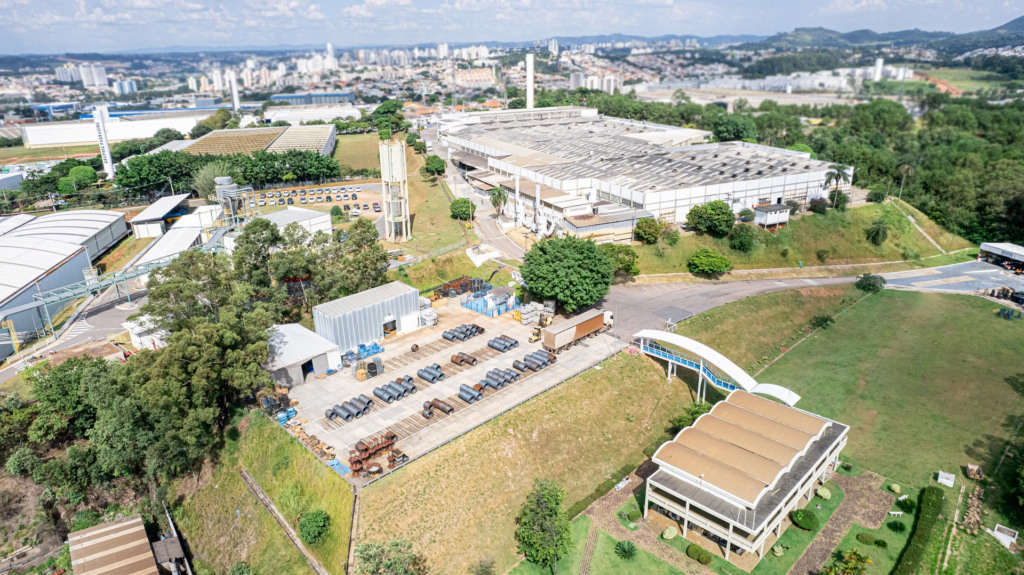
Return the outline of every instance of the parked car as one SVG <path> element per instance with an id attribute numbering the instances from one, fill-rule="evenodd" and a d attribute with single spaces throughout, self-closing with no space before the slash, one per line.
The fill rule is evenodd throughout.
<path id="1" fill-rule="evenodd" d="M 350 195 L 347 193 L 343 194 L 343 200 L 348 200 L 350 199 Z"/>
<path id="2" fill-rule="evenodd" d="M 355 217 L 359 216 L 361 212 L 357 209 L 353 209 L 353 210 L 349 212 L 349 215 Z"/>
<path id="3" fill-rule="evenodd" d="M 373 211 L 376 212 L 381 212 L 381 207 L 379 203 L 373 203 Z"/>
<path id="4" fill-rule="evenodd" d="M 274 196 L 279 198 L 282 197 L 282 192 L 279 191 L 275 193 Z"/>
<path id="5" fill-rule="evenodd" d="M 299 195 L 301 196 L 305 196 L 306 195 L 306 191 L 307 190 L 303 189 L 299 191 Z"/>
<path id="6" fill-rule="evenodd" d="M 357 200 L 357 194 L 354 193 L 350 195 L 352 200 Z"/>
<path id="7" fill-rule="evenodd" d="M 294 196 L 298 196 L 298 191 L 296 190 L 292 190 L 291 192 L 291 196 L 296 197 Z"/>
<path id="8" fill-rule="evenodd" d="M 294 199 L 290 197 L 287 200 L 287 204 L 289 205 L 293 205 L 294 203 Z"/>
<path id="9" fill-rule="evenodd" d="M 328 195 L 327 194 L 324 198 L 325 201 L 328 202 L 332 202 L 333 200 L 332 196 Z"/>
<path id="10" fill-rule="evenodd" d="M 305 204 L 307 203 L 307 199 L 305 197 L 301 197 L 303 198 L 300 198 L 300 204 Z"/>
<path id="11" fill-rule="evenodd" d="M 323 197 L 319 196 L 316 198 L 316 202 L 319 203 L 323 203 L 324 201 Z"/>
<path id="12" fill-rule="evenodd" d="M 343 209 L 343 210 L 347 212 L 350 211 L 351 207 L 350 204 L 344 204 Z"/>
<path id="13" fill-rule="evenodd" d="M 370 208 L 370 206 L 369 205 L 364 203 L 363 206 L 363 210 L 369 210 Z"/>
<path id="14" fill-rule="evenodd" d="M 258 205 L 260 206 L 264 206 L 266 205 L 266 201 L 264 200 L 259 200 Z"/>
<path id="15" fill-rule="evenodd" d="M 362 190 L 361 186 L 356 186 L 354 190 L 354 191 L 358 192 L 362 192 Z"/>
<path id="16" fill-rule="evenodd" d="M 256 202 L 254 201 L 250 201 L 249 203 L 250 207 L 254 207 L 256 206 Z"/>
<path id="17" fill-rule="evenodd" d="M 335 194 L 335 200 L 340 202 L 343 199 L 341 194 L 337 194 L 336 196 Z"/>

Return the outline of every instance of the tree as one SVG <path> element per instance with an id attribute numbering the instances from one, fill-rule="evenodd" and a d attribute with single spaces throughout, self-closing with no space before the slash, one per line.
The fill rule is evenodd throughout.
<path id="1" fill-rule="evenodd" d="M 98 178 L 96 170 L 90 166 L 84 165 L 71 168 L 68 175 L 75 183 L 78 189 L 81 189 L 94 184 L 98 181 Z"/>
<path id="2" fill-rule="evenodd" d="M 504 207 L 508 200 L 508 190 L 502 186 L 498 186 L 491 189 L 489 193 L 490 202 L 499 215 L 503 213 Z"/>
<path id="3" fill-rule="evenodd" d="M 299 521 L 298 526 L 300 538 L 307 544 L 314 544 L 321 541 L 330 524 L 330 517 L 325 511 L 317 509 L 303 514 Z"/>
<path id="4" fill-rule="evenodd" d="M 570 522 L 566 512 L 562 506 L 566 492 L 556 483 L 547 479 L 535 479 L 533 488 L 526 498 L 517 516 L 515 536 L 518 543 L 518 550 L 529 562 L 551 569 L 552 573 L 557 574 L 557 563 L 560 558 L 569 554 L 573 547 Z"/>
<path id="5" fill-rule="evenodd" d="M 416 575 L 420 573 L 425 573 L 420 560 L 412 551 L 412 544 L 404 539 L 390 540 L 387 544 L 375 543 L 361 543 L 356 546 L 354 553 L 356 560 L 356 572 L 361 575 Z"/>
<path id="6" fill-rule="evenodd" d="M 873 222 L 866 230 L 866 236 L 869 241 L 875 245 L 878 246 L 882 245 L 888 238 L 891 227 L 889 223 L 881 218 Z"/>
<path id="7" fill-rule="evenodd" d="M 687 215 L 687 227 L 718 236 L 724 236 L 731 230 L 735 221 L 735 216 L 727 203 L 719 199 L 706 204 L 693 206 Z"/>
<path id="8" fill-rule="evenodd" d="M 845 211 L 850 201 L 850 196 L 838 189 L 834 189 L 830 191 L 829 199 L 832 203 L 833 208 L 839 211 Z"/>
<path id="9" fill-rule="evenodd" d="M 168 128 L 162 128 L 154 134 L 153 138 L 159 141 L 161 145 L 171 141 L 180 140 L 185 140 L 185 135 L 176 129 Z"/>
<path id="10" fill-rule="evenodd" d="M 684 408 L 682 413 L 671 420 L 671 427 L 673 434 L 681 430 L 692 425 L 700 416 L 709 412 L 712 407 L 712 403 L 699 401 L 689 404 Z"/>
<path id="11" fill-rule="evenodd" d="M 834 317 L 828 314 L 823 314 L 814 316 L 811 320 L 811 326 L 817 329 L 825 329 L 834 324 L 835 322 Z"/>
<path id="12" fill-rule="evenodd" d="M 460 220 L 467 221 L 473 218 L 476 207 L 472 202 L 472 201 L 466 198 L 457 198 L 450 205 L 450 209 L 451 217 Z"/>
<path id="13" fill-rule="evenodd" d="M 82 438 L 93 425 L 96 415 L 96 409 L 85 400 L 87 382 L 91 379 L 103 379 L 110 366 L 105 360 L 85 357 L 74 357 L 56 366 L 50 366 L 47 361 L 29 370 L 26 377 L 32 386 L 33 394 L 40 404 L 40 412 L 29 431 L 29 438 L 38 443 L 50 442 L 56 439 L 73 439 Z"/>
<path id="14" fill-rule="evenodd" d="M 236 246 L 232 256 L 234 264 L 235 273 L 239 280 L 249 283 L 255 290 L 271 288 L 270 259 L 270 254 L 282 244 L 282 238 L 276 224 L 261 218 L 257 218 L 246 225 L 236 241 Z"/>
<path id="15" fill-rule="evenodd" d="M 411 146 L 415 144 L 420 138 L 419 134 L 414 132 L 409 132 L 406 137 L 406 144 Z"/>
<path id="16" fill-rule="evenodd" d="M 749 116 L 738 114 L 727 114 L 718 118 L 714 125 L 713 132 L 716 139 L 721 142 L 752 139 L 757 138 L 757 128 L 754 122 Z"/>
<path id="17" fill-rule="evenodd" d="M 548 238 L 536 244 L 525 255 L 521 273 L 530 294 L 537 300 L 554 299 L 565 309 L 572 312 L 592 305 L 607 294 L 613 277 L 615 264 L 601 252 L 593 241 L 570 236 L 563 238 Z"/>
<path id="18" fill-rule="evenodd" d="M 337 205 L 333 205 L 330 211 L 330 215 L 334 218 L 341 218 L 345 215 L 341 207 Z"/>
<path id="19" fill-rule="evenodd" d="M 648 244 L 652 244 L 656 243 L 661 234 L 663 227 L 660 221 L 653 218 L 642 218 L 637 221 L 634 233 L 636 238 L 643 243 Z"/>
<path id="20" fill-rule="evenodd" d="M 424 153 L 426 150 L 426 143 L 420 140 L 413 143 L 413 150 L 417 153 Z"/>
<path id="21" fill-rule="evenodd" d="M 446 169 L 446 163 L 443 159 L 436 155 L 428 155 L 424 164 L 427 171 L 435 175 L 441 175 L 445 173 Z"/>
<path id="22" fill-rule="evenodd" d="M 32 448 L 23 445 L 13 452 L 8 458 L 5 464 L 6 471 L 12 475 L 19 476 L 32 476 L 35 470 L 43 461 L 35 454 Z"/>
<path id="23" fill-rule="evenodd" d="M 391 139 L 392 135 L 391 129 L 387 128 L 379 128 L 378 131 L 378 135 L 380 140 L 385 141 Z"/>
<path id="24" fill-rule="evenodd" d="M 189 134 L 190 139 L 195 140 L 215 130 L 210 126 L 206 124 L 200 123 L 193 127 Z"/>
<path id="25" fill-rule="evenodd" d="M 598 245 L 599 251 L 607 257 L 614 264 L 614 271 L 616 275 L 625 276 L 633 276 L 639 274 L 639 268 L 637 267 L 638 255 L 632 246 L 610 243 Z"/>
<path id="26" fill-rule="evenodd" d="M 818 214 L 823 215 L 827 212 L 828 208 L 828 201 L 823 198 L 815 198 L 810 201 L 809 206 L 809 210 L 814 213 Z"/>
<path id="27" fill-rule="evenodd" d="M 846 167 L 840 164 L 830 164 L 826 173 L 824 182 L 826 186 L 832 186 L 832 191 L 837 193 L 841 185 L 850 183 L 850 176 Z M 838 193 L 830 194 L 833 205 L 833 208 L 837 208 L 836 199 L 840 196 Z M 838 208 L 840 210 L 845 209 L 845 203 L 843 208 Z"/>
<path id="28" fill-rule="evenodd" d="M 201 197 L 205 197 L 209 196 L 215 192 L 215 178 L 228 176 L 233 177 L 237 176 L 235 169 L 229 161 L 225 160 L 217 160 L 206 164 L 196 170 L 192 175 L 192 189 L 198 193 Z"/>
<path id="29" fill-rule="evenodd" d="M 709 248 L 701 248 L 690 257 L 687 262 L 687 267 L 691 273 L 699 274 L 712 275 L 727 272 L 731 267 L 731 262 L 727 257 Z"/>
<path id="30" fill-rule="evenodd" d="M 886 283 L 887 283 L 885 278 L 879 275 L 873 274 L 863 274 L 855 283 L 856 288 L 869 293 L 876 293 L 885 287 Z"/>
<path id="31" fill-rule="evenodd" d="M 757 240 L 757 230 L 752 226 L 745 224 L 737 223 L 732 228 L 728 235 L 730 248 L 739 251 L 748 252 L 752 250 Z"/>

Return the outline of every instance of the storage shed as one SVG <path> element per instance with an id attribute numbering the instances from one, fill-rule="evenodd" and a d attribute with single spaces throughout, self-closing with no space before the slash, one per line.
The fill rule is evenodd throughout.
<path id="1" fill-rule="evenodd" d="M 753 209 L 755 214 L 754 221 L 755 225 L 765 228 L 772 225 L 787 224 L 788 222 L 791 208 L 787 205 L 781 204 L 771 204 L 767 205 L 755 206 Z"/>
<path id="2" fill-rule="evenodd" d="M 382 341 L 386 332 L 401 334 L 413 331 L 419 327 L 419 293 L 417 289 L 397 281 L 316 306 L 312 310 L 315 329 L 318 334 L 337 344 L 342 353 L 354 349 L 359 345 Z"/>
<path id="3" fill-rule="evenodd" d="M 141 515 L 133 515 L 68 534 L 68 539 L 72 568 L 75 575 L 158 575 L 159 572 Z"/>
<path id="4" fill-rule="evenodd" d="M 313 237 L 319 230 L 331 236 L 333 230 L 330 213 L 289 206 L 286 210 L 265 214 L 260 217 L 274 223 L 282 233 L 287 226 L 292 223 L 297 223 Z"/>
<path id="5" fill-rule="evenodd" d="M 156 237 L 162 235 L 177 218 L 188 213 L 188 202 L 189 194 L 180 194 L 160 198 L 145 209 L 131 220 L 133 235 L 137 238 Z"/>
<path id="6" fill-rule="evenodd" d="M 985 242 L 980 244 L 978 258 L 987 260 L 998 265 L 1006 263 L 1017 266 L 1024 265 L 1024 247 L 1010 243 Z"/>
<path id="7" fill-rule="evenodd" d="M 272 326 L 268 342 L 269 353 L 266 368 L 275 384 L 290 388 L 303 383 L 308 375 L 326 375 L 329 369 L 339 369 L 341 364 L 339 349 L 337 345 L 300 325 L 292 323 Z"/>

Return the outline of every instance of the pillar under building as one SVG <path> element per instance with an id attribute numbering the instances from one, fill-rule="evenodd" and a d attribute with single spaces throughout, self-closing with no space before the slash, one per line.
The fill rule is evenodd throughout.
<path id="1" fill-rule="evenodd" d="M 526 55 L 526 109 L 533 109 L 535 104 L 534 91 L 534 56 L 532 53 Z"/>
<path id="2" fill-rule="evenodd" d="M 408 240 L 410 235 L 410 221 L 408 183 L 407 178 L 405 142 L 398 139 L 392 139 L 387 141 L 382 141 L 379 145 L 382 185 L 381 202 L 383 217 L 385 224 L 385 239 L 392 242 L 396 242 Z"/>

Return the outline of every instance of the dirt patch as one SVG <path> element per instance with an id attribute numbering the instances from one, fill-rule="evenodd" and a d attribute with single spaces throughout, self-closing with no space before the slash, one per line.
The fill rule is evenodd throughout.
<path id="1" fill-rule="evenodd" d="M 76 357 L 85 356 L 110 359 L 112 355 L 120 359 L 123 357 L 121 351 L 115 346 L 106 341 L 90 341 L 82 344 L 47 354 L 41 357 L 49 362 L 51 366 L 56 366 L 72 358 Z"/>
<path id="2" fill-rule="evenodd" d="M 180 501 L 191 497 L 200 490 L 209 485 L 212 479 L 217 465 L 208 458 L 203 464 L 201 470 L 196 476 L 191 478 L 185 477 L 179 483 L 179 488 L 178 492 Z"/>
<path id="3" fill-rule="evenodd" d="M 238 431 L 240 436 L 244 436 L 249 427 L 250 423 L 250 417 L 246 416 L 241 420 L 237 426 Z"/>

